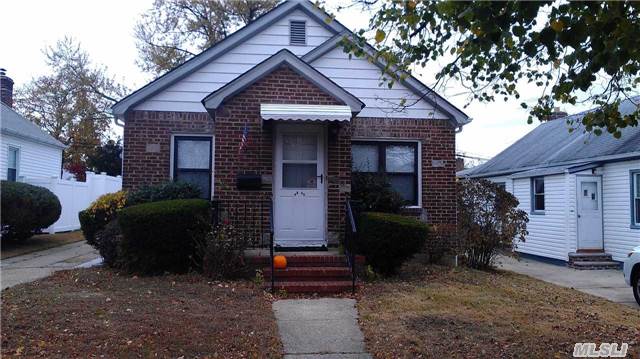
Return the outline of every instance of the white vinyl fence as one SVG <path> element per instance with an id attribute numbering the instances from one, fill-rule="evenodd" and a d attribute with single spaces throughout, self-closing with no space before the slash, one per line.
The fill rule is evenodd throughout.
<path id="1" fill-rule="evenodd" d="M 60 218 L 51 226 L 43 231 L 50 233 L 75 230 L 80 228 L 78 213 L 86 208 L 101 195 L 119 191 L 122 187 L 122 180 L 121 176 L 114 177 L 104 174 L 95 174 L 91 172 L 86 172 L 86 182 L 80 182 L 73 180 L 64 180 L 57 177 L 47 178 L 23 178 L 22 181 L 30 184 L 47 188 L 57 196 L 62 206 L 62 210 Z"/>

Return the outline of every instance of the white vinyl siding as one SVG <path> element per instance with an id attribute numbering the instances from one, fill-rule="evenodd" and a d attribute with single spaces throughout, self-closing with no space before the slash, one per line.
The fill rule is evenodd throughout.
<path id="1" fill-rule="evenodd" d="M 397 83 L 390 90 L 385 83 L 380 86 L 381 78 L 381 71 L 379 67 L 364 58 L 353 57 L 349 60 L 349 55 L 345 53 L 341 47 L 338 47 L 310 64 L 319 71 L 365 103 L 366 107 L 359 113 L 358 117 L 420 118 L 427 118 L 444 119 L 448 116 L 434 110 L 433 106 L 424 100 L 419 100 L 417 96 L 401 84 Z M 413 105 L 406 108 L 399 107 L 402 99 L 406 99 L 406 104 Z"/>
<path id="2" fill-rule="evenodd" d="M 613 256 L 614 260 L 622 261 L 627 258 L 627 254 L 636 246 L 640 246 L 640 229 L 631 228 L 631 182 L 630 171 L 636 169 L 640 169 L 640 160 L 610 163 L 603 165 L 603 205 L 604 241 L 605 251 Z"/>
<path id="3" fill-rule="evenodd" d="M 328 30 L 303 12 L 298 10 L 293 12 L 213 61 L 135 107 L 135 110 L 205 112 L 201 102 L 203 98 L 282 49 L 287 49 L 298 56 L 302 56 L 331 38 L 333 34 Z M 381 69 L 364 58 L 349 58 L 340 46 L 311 63 L 313 67 L 365 103 L 365 107 L 357 117 L 419 118 L 445 119 L 449 116 L 434 110 L 433 106 L 424 100 L 420 100 L 415 94 L 397 82 L 391 90 L 385 84 L 381 84 Z M 291 45 L 290 40 L 291 21 L 305 21 L 306 45 Z M 404 98 L 410 106 L 402 109 L 399 105 Z"/>
<path id="4" fill-rule="evenodd" d="M 317 23 L 302 11 L 298 10 L 284 17 L 274 24 L 261 31 L 258 35 L 252 37 L 225 54 L 161 92 L 135 107 L 136 110 L 171 111 L 202 112 L 206 111 L 200 101 L 206 96 L 282 49 L 287 49 L 298 56 L 302 56 L 332 37 L 332 33 L 321 24 Z M 306 25 L 306 45 L 290 45 L 290 21 L 304 21 Z"/>
<path id="5" fill-rule="evenodd" d="M 518 251 L 530 254 L 563 260 L 567 260 L 567 231 L 566 212 L 565 179 L 565 174 L 545 176 L 545 208 L 544 215 L 539 215 L 529 214 L 529 221 L 527 228 L 529 234 L 526 238 L 526 242 L 518 244 Z M 532 182 L 530 178 L 514 179 L 514 194 L 518 199 L 520 203 L 518 208 L 529 213 L 531 209 L 531 184 Z"/>
<path id="6" fill-rule="evenodd" d="M 62 153 L 62 149 L 52 146 L 42 144 L 13 136 L 2 134 L 0 144 L 0 177 L 3 181 L 7 179 L 7 167 L 8 163 L 9 147 L 17 148 L 19 150 L 18 167 L 18 182 L 22 178 L 40 178 L 45 177 L 49 178 L 53 176 L 59 177 L 61 173 Z"/>
<path id="7" fill-rule="evenodd" d="M 508 192 L 513 193 L 513 180 L 507 176 L 501 176 L 497 177 L 491 177 L 486 179 L 489 180 L 495 183 L 504 183 L 505 187 L 505 190 Z"/>

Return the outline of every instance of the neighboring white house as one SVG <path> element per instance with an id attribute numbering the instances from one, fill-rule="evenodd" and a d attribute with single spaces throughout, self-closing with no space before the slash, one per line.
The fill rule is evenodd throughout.
<path id="1" fill-rule="evenodd" d="M 568 129 L 567 119 L 578 126 L 583 113 L 544 122 L 515 143 L 483 165 L 457 173 L 462 178 L 485 178 L 504 185 L 506 190 L 514 194 L 520 202 L 519 208 L 529 213 L 528 234 L 525 243 L 518 244 L 518 251 L 528 254 L 568 261 L 573 267 L 606 267 L 606 260 L 623 261 L 632 248 L 640 245 L 640 127 L 629 127 L 622 130 L 622 138 L 616 139 L 606 132 L 600 136 L 586 133 L 580 128 L 570 133 Z M 620 111 L 623 115 L 636 112 L 640 100 L 639 96 L 622 102 Z M 578 259 L 583 262 L 575 264 Z"/>
<path id="2" fill-rule="evenodd" d="M 12 95 L 13 81 L 5 75 L 4 70 L 0 68 L 0 179 L 4 180 L 24 182 L 29 184 L 47 188 L 57 196 L 62 206 L 62 211 L 59 219 L 52 225 L 43 231 L 51 233 L 80 229 L 80 225 L 78 217 L 78 212 L 88 207 L 90 203 L 103 194 L 119 191 L 122 186 L 122 180 L 120 176 L 115 177 L 87 172 L 86 182 L 80 182 L 73 180 L 61 179 L 62 169 L 62 153 L 66 146 L 45 132 L 39 127 L 12 109 Z"/>
<path id="3" fill-rule="evenodd" d="M 0 103 L 0 176 L 1 180 L 18 181 L 22 178 L 50 178 L 54 176 L 60 177 L 62 166 L 62 155 L 65 145 L 43 131 L 39 127 L 16 112 L 10 107 L 4 103 Z"/>

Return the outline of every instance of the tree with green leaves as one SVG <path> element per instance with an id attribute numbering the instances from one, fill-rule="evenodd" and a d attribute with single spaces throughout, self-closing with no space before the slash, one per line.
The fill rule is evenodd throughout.
<path id="1" fill-rule="evenodd" d="M 126 89 L 109 76 L 104 67 L 94 65 L 87 54 L 76 41 L 70 38 L 64 38 L 43 51 L 51 73 L 34 78 L 28 83 L 16 91 L 16 109 L 26 117 L 38 125 L 56 139 L 68 146 L 64 153 L 63 161 L 67 164 L 84 164 L 87 158 L 102 141 L 108 138 L 110 124 L 113 120 L 109 107 L 126 93 Z"/>
<path id="2" fill-rule="evenodd" d="M 170 70 L 186 61 L 200 52 L 212 46 L 225 38 L 236 29 L 250 23 L 259 16 L 271 10 L 279 2 L 275 0 L 155 0 L 152 8 L 146 13 L 136 25 L 134 30 L 140 57 L 137 63 L 143 70 L 158 75 Z"/>
<path id="3" fill-rule="evenodd" d="M 117 140 L 110 139 L 99 146 L 87 157 L 87 166 L 92 172 L 99 173 L 105 172 L 108 176 L 114 176 L 121 175 L 122 171 L 122 159 L 121 155 L 123 150 L 120 138 L 116 139 Z"/>
<path id="4" fill-rule="evenodd" d="M 386 63 L 385 77 L 391 85 L 417 68 L 442 66 L 435 75 L 437 88 L 453 78 L 469 91 L 469 102 L 475 100 L 487 102 L 521 98 L 522 106 L 530 111 L 529 122 L 548 119 L 555 107 L 561 105 L 589 104 L 598 109 L 583 117 L 581 124 L 570 124 L 572 129 L 579 126 L 598 135 L 606 131 L 619 138 L 623 127 L 638 125 L 639 111 L 622 117 L 618 110 L 619 103 L 637 94 L 640 83 L 640 2 L 628 1 L 609 2 L 595 1 L 495 1 L 460 2 L 454 1 L 405 1 L 359 0 L 358 3 L 373 13 L 368 28 L 360 30 L 356 39 L 345 43 L 346 50 L 360 56 L 364 55 L 363 47 L 366 40 L 372 40 L 380 51 L 375 55 Z"/>

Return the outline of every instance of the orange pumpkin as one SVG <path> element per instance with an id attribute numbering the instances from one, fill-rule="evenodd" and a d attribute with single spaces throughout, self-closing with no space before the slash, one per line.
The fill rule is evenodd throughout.
<path id="1" fill-rule="evenodd" d="M 287 261 L 285 256 L 280 255 L 273 257 L 274 265 L 275 269 L 285 269 L 287 266 Z"/>

